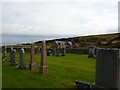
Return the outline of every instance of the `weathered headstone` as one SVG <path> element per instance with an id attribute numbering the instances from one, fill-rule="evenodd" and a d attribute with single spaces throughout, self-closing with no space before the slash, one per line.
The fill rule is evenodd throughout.
<path id="1" fill-rule="evenodd" d="M 52 55 L 55 56 L 56 54 L 56 49 L 54 47 L 52 50 Z"/>
<path id="2" fill-rule="evenodd" d="M 46 42 L 44 41 L 42 41 L 42 46 L 41 55 L 41 59 L 40 72 L 42 74 L 48 73 L 48 67 L 46 65 Z"/>
<path id="3" fill-rule="evenodd" d="M 93 88 L 109 88 L 113 89 L 120 90 L 120 49 L 97 49 L 96 65 L 96 76 L 95 85 L 93 85 Z"/>
<path id="4" fill-rule="evenodd" d="M 61 51 L 61 56 L 65 56 L 66 50 L 65 52 L 65 48 L 62 48 Z"/>
<path id="5" fill-rule="evenodd" d="M 59 56 L 60 51 L 58 47 L 56 50 L 56 56 Z"/>
<path id="6" fill-rule="evenodd" d="M 17 66 L 18 65 L 16 61 L 16 50 L 14 48 L 12 54 L 13 54 L 12 57 L 11 65 L 13 65 Z"/>
<path id="7" fill-rule="evenodd" d="M 34 47 L 34 43 L 32 43 L 31 47 L 31 51 L 30 64 L 29 69 L 31 70 L 35 70 L 36 68 L 35 55 Z"/>
<path id="8" fill-rule="evenodd" d="M 75 80 L 76 86 L 76 88 L 82 88 L 79 90 L 91 90 L 90 85 L 89 83 L 79 81 Z"/>
<path id="9" fill-rule="evenodd" d="M 13 47 L 11 47 L 10 50 L 10 61 L 8 62 L 12 62 L 13 60 Z"/>
<path id="10" fill-rule="evenodd" d="M 26 69 L 25 62 L 25 56 L 24 58 L 25 52 L 23 48 L 21 48 L 20 51 L 20 61 L 19 68 L 22 69 Z"/>
<path id="11" fill-rule="evenodd" d="M 94 54 L 95 56 L 94 51 L 94 47 L 92 45 L 90 48 L 89 46 L 88 53 L 88 58 L 94 58 Z"/>
<path id="12" fill-rule="evenodd" d="M 50 56 L 50 50 L 47 50 L 47 56 Z"/>
<path id="13" fill-rule="evenodd" d="M 37 47 L 33 50 L 35 50 L 35 54 L 39 54 L 40 53 L 40 49 L 41 48 Z"/>
<path id="14" fill-rule="evenodd" d="M 3 60 L 7 60 L 7 51 L 5 46 L 3 46 L 2 51 L 2 58 Z"/>

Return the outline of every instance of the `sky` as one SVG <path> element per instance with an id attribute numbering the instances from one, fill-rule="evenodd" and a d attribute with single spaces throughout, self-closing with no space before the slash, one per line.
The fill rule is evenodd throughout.
<path id="1" fill-rule="evenodd" d="M 0 29 L 2 26 L 2 32 L 0 32 L 2 36 L 2 41 L 6 43 L 23 42 L 31 42 L 45 39 L 49 39 L 65 37 L 78 36 L 82 36 L 100 34 L 113 33 L 117 33 L 118 31 L 118 0 L 3 0 L 0 4 L 0 10 L 2 14 L 0 16 L 0 20 L 1 18 L 2 22 L 0 22 Z"/>

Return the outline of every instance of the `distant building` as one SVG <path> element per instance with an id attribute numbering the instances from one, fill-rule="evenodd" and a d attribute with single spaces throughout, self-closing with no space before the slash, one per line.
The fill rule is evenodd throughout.
<path id="1" fill-rule="evenodd" d="M 52 44 L 52 48 L 65 48 L 69 46 L 69 47 L 73 45 L 73 43 L 69 41 L 56 41 Z"/>

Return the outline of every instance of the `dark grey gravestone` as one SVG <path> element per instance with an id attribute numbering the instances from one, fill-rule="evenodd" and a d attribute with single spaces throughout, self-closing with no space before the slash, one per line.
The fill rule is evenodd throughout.
<path id="1" fill-rule="evenodd" d="M 94 51 L 94 47 L 92 45 L 90 48 L 89 46 L 88 53 L 88 58 L 94 58 L 94 54 L 95 56 Z"/>
<path id="2" fill-rule="evenodd" d="M 16 61 L 16 50 L 14 48 L 12 53 L 13 55 L 12 56 L 13 58 L 11 64 L 12 65 L 18 66 L 16 65 L 18 65 Z"/>
<path id="3" fill-rule="evenodd" d="M 13 47 L 11 47 L 10 50 L 10 62 L 14 61 L 13 60 Z"/>
<path id="4" fill-rule="evenodd" d="M 13 53 L 13 65 L 17 66 L 18 64 L 16 61 L 16 50 L 14 48 Z"/>
<path id="5" fill-rule="evenodd" d="M 61 56 L 65 56 L 66 51 L 65 48 L 61 48 Z"/>
<path id="6" fill-rule="evenodd" d="M 91 90 L 90 85 L 89 83 L 79 81 L 75 80 L 76 86 L 76 88 L 82 88 L 79 90 Z"/>
<path id="7" fill-rule="evenodd" d="M 120 90 L 120 49 L 97 49 L 96 65 L 96 77 L 95 84 L 92 86 L 95 88 L 109 88 L 113 89 Z"/>
<path id="8" fill-rule="evenodd" d="M 56 51 L 53 47 L 52 51 L 52 55 L 55 56 L 56 55 Z"/>
<path id="9" fill-rule="evenodd" d="M 47 50 L 47 56 L 50 56 L 50 50 Z"/>
<path id="10" fill-rule="evenodd" d="M 25 59 L 24 55 L 25 57 L 25 52 L 23 48 L 21 48 L 20 51 L 20 61 L 19 68 L 22 69 L 26 69 L 25 63 Z"/>
<path id="11" fill-rule="evenodd" d="M 7 60 L 7 50 L 5 46 L 3 46 L 2 51 L 2 58 L 3 60 Z"/>

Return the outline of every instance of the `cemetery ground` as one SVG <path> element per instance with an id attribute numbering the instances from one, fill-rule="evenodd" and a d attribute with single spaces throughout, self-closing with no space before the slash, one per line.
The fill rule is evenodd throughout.
<path id="1" fill-rule="evenodd" d="M 10 59 L 10 55 L 8 52 L 7 55 L 8 60 L 6 60 L 2 61 L 2 88 L 74 88 L 75 86 L 75 82 L 73 81 L 77 80 L 89 83 L 92 85 L 94 83 L 95 79 L 95 70 L 96 60 L 92 58 L 88 58 L 88 55 L 82 54 L 83 55 L 77 54 L 71 54 L 67 53 L 66 56 L 57 56 L 59 57 L 53 56 L 47 56 L 47 60 L 48 72 L 47 74 L 41 74 L 39 73 L 40 61 L 41 57 L 40 54 L 35 54 L 36 64 L 36 70 L 32 70 L 32 71 L 28 69 L 24 70 L 17 69 L 15 66 L 11 66 L 9 61 Z M 25 63 L 27 68 L 29 67 L 30 61 L 30 53 L 25 53 Z M 19 64 L 19 54 L 17 51 L 16 59 Z"/>

